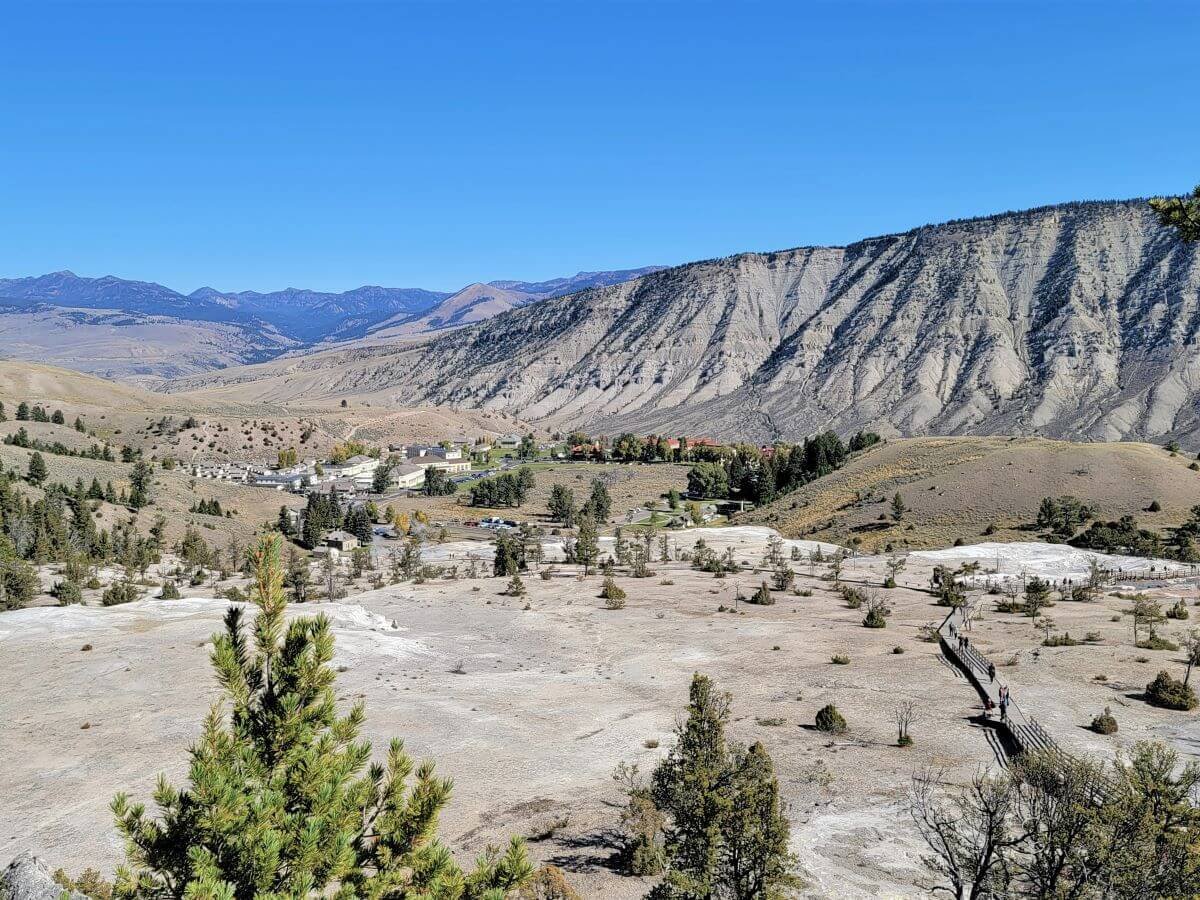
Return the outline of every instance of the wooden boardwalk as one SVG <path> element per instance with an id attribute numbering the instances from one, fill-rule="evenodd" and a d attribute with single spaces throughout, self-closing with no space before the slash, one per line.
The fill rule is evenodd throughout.
<path id="1" fill-rule="evenodd" d="M 982 701 L 990 700 L 993 706 L 993 725 L 1006 734 L 1011 755 L 1036 752 L 1063 753 L 1057 743 L 1035 718 L 1022 709 L 1010 692 L 1006 718 L 1000 719 L 1000 688 L 1006 686 L 1000 677 L 1002 672 L 970 642 L 971 622 L 981 598 L 952 609 L 943 621 L 938 631 L 942 653 L 961 670 L 976 689 Z M 968 638 L 965 645 L 960 643 L 961 636 Z"/>

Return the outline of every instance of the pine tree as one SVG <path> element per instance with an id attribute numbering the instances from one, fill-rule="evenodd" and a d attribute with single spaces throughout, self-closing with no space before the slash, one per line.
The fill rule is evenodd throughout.
<path id="1" fill-rule="evenodd" d="M 27 478 L 30 483 L 39 486 L 43 484 L 48 476 L 48 470 L 44 459 L 40 453 L 35 451 L 30 458 L 28 465 Z"/>
<path id="2" fill-rule="evenodd" d="M 901 521 L 907 509 L 905 502 L 898 491 L 894 496 L 891 502 L 892 517 L 897 522 Z"/>
<path id="3" fill-rule="evenodd" d="M 1190 242 L 1200 241 L 1200 186 L 1197 186 L 1190 195 L 1179 197 L 1157 197 L 1150 200 L 1149 204 L 1157 214 L 1161 224 L 1176 228 L 1182 240 Z"/>
<path id="4" fill-rule="evenodd" d="M 149 464 L 139 459 L 133 466 L 130 476 L 131 489 L 128 502 L 133 509 L 140 509 L 148 505 L 151 501 L 151 488 L 153 472 Z"/>
<path id="5" fill-rule="evenodd" d="M 28 421 L 30 418 L 30 408 L 27 402 L 21 401 L 17 408 L 16 417 L 16 421 Z"/>
<path id="6" fill-rule="evenodd" d="M 794 859 L 787 852 L 789 827 L 778 796 L 778 784 L 767 752 L 759 743 L 746 750 L 726 745 L 724 729 L 730 715 L 730 695 L 718 692 L 710 679 L 698 673 L 692 677 L 687 720 L 678 727 L 676 746 L 654 772 L 652 794 L 655 805 L 670 816 L 665 845 L 668 866 L 666 876 L 647 896 L 653 900 L 697 900 L 720 897 L 741 900 L 779 897 L 783 888 L 793 884 Z"/>
<path id="7" fill-rule="evenodd" d="M 552 518 L 562 523 L 563 527 L 573 527 L 576 514 L 573 492 L 560 483 L 552 484 L 550 497 L 548 503 L 548 510 Z"/>
<path id="8" fill-rule="evenodd" d="M 574 550 L 576 562 L 583 566 L 585 575 L 590 574 L 591 569 L 595 564 L 599 554 L 598 535 L 595 522 L 590 516 L 585 515 L 580 518 L 577 537 Z"/>
<path id="9" fill-rule="evenodd" d="M 59 425 L 65 425 L 65 418 L 61 409 L 56 409 L 51 418 L 51 423 Z"/>
<path id="10" fill-rule="evenodd" d="M 598 479 L 593 479 L 591 485 L 591 493 L 581 512 L 599 523 L 605 523 L 611 515 L 612 503 L 609 493 L 603 482 Z"/>
<path id="11" fill-rule="evenodd" d="M 498 532 L 495 541 L 493 572 L 496 577 L 513 576 L 527 569 L 525 542 L 517 535 L 506 532 Z"/>
<path id="12" fill-rule="evenodd" d="M 264 536 L 255 554 L 257 616 L 248 634 L 240 607 L 232 607 L 225 616 L 225 633 L 215 637 L 212 661 L 225 698 L 206 717 L 202 735 L 191 751 L 190 784 L 179 790 L 160 777 L 155 796 L 161 815 L 155 819 L 121 793 L 111 806 L 127 845 L 126 864 L 117 871 L 116 894 L 124 898 L 183 896 L 233 900 L 242 898 L 327 896 L 498 900 L 530 879 L 533 869 L 518 838 L 504 852 L 488 851 L 470 874 L 463 872 L 437 837 L 437 817 L 449 798 L 451 783 L 435 776 L 432 762 L 415 766 L 399 739 L 392 740 L 385 763 L 370 764 L 371 746 L 359 738 L 366 711 L 360 702 L 339 718 L 335 703 L 332 632 L 325 616 L 285 621 L 279 535 Z"/>

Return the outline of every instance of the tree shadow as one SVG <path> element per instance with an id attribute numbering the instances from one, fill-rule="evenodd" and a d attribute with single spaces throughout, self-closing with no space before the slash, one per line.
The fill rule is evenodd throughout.
<path id="1" fill-rule="evenodd" d="M 616 829 L 604 828 L 578 835 L 555 837 L 545 843 L 555 845 L 564 851 L 548 857 L 546 861 L 568 872 L 581 873 L 604 871 L 622 873 L 624 868 L 622 835 Z"/>

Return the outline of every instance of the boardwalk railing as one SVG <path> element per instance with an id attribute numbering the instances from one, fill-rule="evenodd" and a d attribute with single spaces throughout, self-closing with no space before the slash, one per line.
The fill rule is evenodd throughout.
<path id="1" fill-rule="evenodd" d="M 974 686 L 982 699 L 991 701 L 999 716 L 1000 683 L 995 680 L 992 673 L 997 671 L 992 662 L 969 641 L 970 622 L 979 600 L 952 609 L 938 629 L 941 647 L 944 654 L 963 671 Z M 995 725 L 1006 733 L 1019 754 L 1042 752 L 1059 754 L 1063 752 L 1042 725 L 1025 713 L 1010 695 L 1007 705 L 1005 717 L 995 720 Z M 964 644 L 959 640 L 966 635 L 969 640 Z"/>

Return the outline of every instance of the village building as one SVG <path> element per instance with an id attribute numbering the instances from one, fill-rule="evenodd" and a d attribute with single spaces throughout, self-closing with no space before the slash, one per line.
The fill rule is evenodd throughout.
<path id="1" fill-rule="evenodd" d="M 337 530 L 327 534 L 323 542 L 325 546 L 343 553 L 352 551 L 359 546 L 359 542 L 356 536 L 346 531 Z"/>
<path id="2" fill-rule="evenodd" d="M 434 455 L 427 455 L 410 458 L 408 464 L 422 469 L 433 468 L 440 469 L 449 474 L 457 474 L 471 471 L 472 464 L 469 460 L 461 458 L 461 453 L 459 459 L 447 459 L 443 457 Z"/>
<path id="3" fill-rule="evenodd" d="M 324 467 L 325 473 L 336 479 L 352 479 L 362 476 L 371 477 L 380 464 L 380 459 L 360 454 L 351 457 L 340 463 L 330 463 Z"/>

